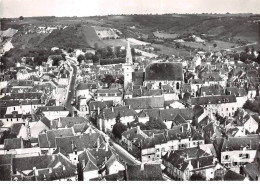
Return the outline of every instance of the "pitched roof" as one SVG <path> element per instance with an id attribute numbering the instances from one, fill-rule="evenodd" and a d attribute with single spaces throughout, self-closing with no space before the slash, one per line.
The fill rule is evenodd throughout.
<path id="1" fill-rule="evenodd" d="M 51 123 L 49 119 L 44 116 L 44 117 L 39 120 L 49 128 L 51 128 L 50 125 L 51 127 Z"/>
<path id="2" fill-rule="evenodd" d="M 25 125 L 22 123 L 15 123 L 17 124 L 13 124 L 12 128 L 10 133 L 13 135 L 17 136 L 19 134 L 22 127 L 23 126 Z"/>
<path id="3" fill-rule="evenodd" d="M 0 181 L 11 181 L 12 171 L 12 166 L 9 164 L 3 165 L 5 164 L 1 165 L 0 163 Z"/>
<path id="4" fill-rule="evenodd" d="M 162 181 L 162 172 L 160 164 L 153 164 L 145 163 L 143 166 L 143 171 L 141 165 L 131 165 L 127 164 L 126 169 L 126 180 L 129 181 Z"/>
<path id="5" fill-rule="evenodd" d="M 250 176 L 250 178 L 252 178 L 254 180 L 258 180 L 255 178 L 259 177 L 260 173 L 260 163 L 256 162 L 252 162 L 254 163 L 249 163 L 245 165 L 244 170 L 244 172 Z"/>
<path id="6" fill-rule="evenodd" d="M 124 101 L 126 106 L 127 105 L 131 105 L 131 109 L 132 108 L 135 110 L 143 109 L 154 108 L 163 108 L 164 106 L 164 97 L 162 96 L 160 97 L 151 97 L 139 98 L 125 99 Z"/>
<path id="7" fill-rule="evenodd" d="M 58 127 L 61 128 L 65 128 L 65 127 L 69 128 L 73 126 L 75 125 L 73 124 L 85 124 L 89 122 L 86 118 L 82 117 L 60 117 L 59 120 Z"/>
<path id="8" fill-rule="evenodd" d="M 0 165 L 5 165 L 12 164 L 12 160 L 13 156 L 12 154 L 8 154 L 4 155 L 0 155 Z"/>
<path id="9" fill-rule="evenodd" d="M 132 81 L 134 84 L 135 85 L 143 85 L 144 78 L 144 74 L 146 73 L 142 72 L 138 71 L 139 72 L 132 72 Z"/>
<path id="10" fill-rule="evenodd" d="M 42 155 L 40 156 L 24 157 L 18 158 L 14 158 L 13 161 L 13 169 L 14 171 L 18 171 L 33 170 L 33 167 L 37 167 L 35 168 L 40 169 L 47 168 L 49 163 L 51 162 L 52 158 L 52 156 L 46 155 Z"/>
<path id="11" fill-rule="evenodd" d="M 221 151 L 226 151 L 226 149 L 227 147 L 229 151 L 240 150 L 246 147 L 248 149 L 257 150 L 259 143 L 260 139 L 258 135 L 254 136 L 250 136 L 236 137 L 230 137 L 227 139 L 225 139 L 222 147 Z"/>
<path id="12" fill-rule="evenodd" d="M 90 149 L 89 151 L 91 154 L 92 155 L 95 157 L 97 162 L 95 163 L 97 163 L 96 166 L 98 167 L 102 166 L 105 162 L 106 158 L 107 160 L 112 156 L 113 152 L 112 153 L 111 149 L 107 149 L 109 150 L 107 151 L 104 149 L 98 148 L 100 149 Z"/>
<path id="13" fill-rule="evenodd" d="M 98 87 L 96 83 L 79 83 L 77 86 L 76 90 L 80 90 L 93 89 L 97 89 L 97 87 Z"/>
<path id="14" fill-rule="evenodd" d="M 127 106 L 121 106 L 119 107 L 115 107 L 103 109 L 103 117 L 106 119 L 111 119 L 116 118 L 119 113 L 120 115 L 120 117 L 133 116 L 135 116 L 137 114 L 131 107 Z"/>
<path id="15" fill-rule="evenodd" d="M 213 96 L 197 97 L 191 98 L 191 104 L 194 105 L 198 105 L 213 104 L 228 103 L 232 103 L 236 102 L 236 97 L 233 95 L 221 95 L 219 96 Z"/>
<path id="16" fill-rule="evenodd" d="M 23 148 L 23 139 L 21 138 L 13 138 L 11 139 L 4 139 L 4 149 L 6 150 L 15 149 L 19 149 Z"/>
<path id="17" fill-rule="evenodd" d="M 64 128 L 60 129 L 54 130 L 49 130 L 46 132 L 46 136 L 45 134 L 40 134 L 39 137 L 39 146 L 42 148 L 46 148 L 46 146 L 49 147 L 53 148 L 57 146 L 56 145 L 55 138 L 58 137 L 69 137 L 74 136 L 74 133 L 72 128 Z"/>
<path id="18" fill-rule="evenodd" d="M 43 112 L 46 111 L 66 111 L 68 110 L 64 107 L 66 106 L 41 106 L 37 108 L 39 109 L 39 110 Z"/>
<path id="19" fill-rule="evenodd" d="M 111 100 L 108 101 L 102 101 L 104 102 L 100 101 L 92 101 L 89 103 L 89 107 L 90 111 L 97 110 L 98 110 L 99 107 L 101 111 L 103 108 L 109 108 L 113 106 L 113 101 Z"/>
<path id="20" fill-rule="evenodd" d="M 152 80 L 156 80 L 163 81 L 161 80 L 176 81 L 182 81 L 183 79 L 182 63 L 171 63 L 163 62 L 161 63 L 152 63 L 147 66 L 145 70 L 145 80 L 148 81 Z"/>
<path id="21" fill-rule="evenodd" d="M 86 172 L 94 170 L 98 170 L 97 163 L 97 162 L 96 158 L 92 155 L 88 149 L 86 151 L 85 149 L 83 153 L 82 151 L 81 155 L 80 153 L 78 157 L 79 158 L 79 162 L 82 163 L 83 159 L 85 162 L 85 167 L 82 169 Z"/>
<path id="22" fill-rule="evenodd" d="M 246 178 L 244 176 L 235 172 L 231 170 L 228 170 L 224 176 L 224 181 L 242 181 Z"/>

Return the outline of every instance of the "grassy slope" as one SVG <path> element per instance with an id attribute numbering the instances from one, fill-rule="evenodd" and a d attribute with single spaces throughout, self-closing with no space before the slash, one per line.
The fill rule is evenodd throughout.
<path id="1" fill-rule="evenodd" d="M 89 47 L 89 44 L 85 41 L 80 27 L 67 27 L 67 28 L 60 30 L 54 30 L 50 35 L 45 38 L 43 42 L 40 43 L 40 47 L 44 47 L 49 48 L 53 47 L 66 48 L 70 47 L 73 48 L 84 48 Z"/>
<path id="2" fill-rule="evenodd" d="M 103 47 L 108 46 L 102 42 L 97 35 L 94 29 L 95 28 L 93 28 L 89 26 L 82 26 L 81 29 L 83 36 L 84 39 L 86 43 L 88 43 L 89 46 L 93 48 L 95 47 L 95 43 L 97 43 L 99 47 Z"/>

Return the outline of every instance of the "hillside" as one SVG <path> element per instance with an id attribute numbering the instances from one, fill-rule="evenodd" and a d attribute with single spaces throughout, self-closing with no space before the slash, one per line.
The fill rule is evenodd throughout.
<path id="1" fill-rule="evenodd" d="M 86 41 L 83 35 L 81 27 L 67 27 L 67 28 L 60 30 L 55 30 L 48 35 L 39 45 L 41 47 L 49 48 L 53 47 L 66 48 L 72 47 L 70 48 L 84 48 L 89 47 L 89 45 Z"/>
<path id="2" fill-rule="evenodd" d="M 102 42 L 97 35 L 93 27 L 87 26 L 82 26 L 81 29 L 83 36 L 84 40 L 90 47 L 95 48 L 95 44 L 96 45 L 99 47 L 103 47 L 108 46 Z"/>

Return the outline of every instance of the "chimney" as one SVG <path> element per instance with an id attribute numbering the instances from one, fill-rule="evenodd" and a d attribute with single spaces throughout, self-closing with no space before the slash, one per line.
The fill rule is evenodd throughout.
<path id="1" fill-rule="evenodd" d="M 140 170 L 143 171 L 144 171 L 144 163 L 141 163 L 141 167 Z"/>
<path id="2" fill-rule="evenodd" d="M 106 143 L 105 141 L 105 151 L 108 151 L 109 142 L 109 138 L 107 136 L 105 139 Z"/>
<path id="3" fill-rule="evenodd" d="M 98 107 L 98 116 L 100 113 L 100 107 Z"/>
<path id="4" fill-rule="evenodd" d="M 49 172 L 50 174 L 54 171 L 53 170 L 52 168 L 49 168 Z"/>
<path id="5" fill-rule="evenodd" d="M 198 160 L 197 158 L 197 168 L 200 168 L 199 158 Z"/>
<path id="6" fill-rule="evenodd" d="M 100 140 L 101 139 L 97 138 L 97 150 L 100 146 Z"/>
<path id="7" fill-rule="evenodd" d="M 137 134 L 140 134 L 141 130 L 140 132 L 140 128 L 139 124 L 136 128 L 137 130 Z"/>
<path id="8" fill-rule="evenodd" d="M 114 107 L 111 108 L 112 112 L 114 112 Z"/>
<path id="9" fill-rule="evenodd" d="M 187 129 L 190 130 L 191 126 L 189 122 L 187 124 Z"/>
<path id="10" fill-rule="evenodd" d="M 106 163 L 108 159 L 107 158 L 106 156 L 105 158 L 105 163 Z"/>
<path id="11" fill-rule="evenodd" d="M 182 125 L 181 127 L 181 131 L 183 134 L 184 130 L 184 127 Z"/>
<path id="12" fill-rule="evenodd" d="M 37 176 L 38 176 L 38 171 L 35 166 L 34 168 L 33 166 L 34 175 Z"/>
<path id="13" fill-rule="evenodd" d="M 83 158 L 82 163 L 82 167 L 84 170 L 85 166 L 85 160 Z"/>
<path id="14" fill-rule="evenodd" d="M 203 92 L 203 96 L 206 96 L 206 92 Z"/>
<path id="15" fill-rule="evenodd" d="M 63 164 L 62 170 L 65 171 L 66 169 L 64 165 Z"/>
<path id="16" fill-rule="evenodd" d="M 129 109 L 131 109 L 131 105 L 129 105 Z"/>

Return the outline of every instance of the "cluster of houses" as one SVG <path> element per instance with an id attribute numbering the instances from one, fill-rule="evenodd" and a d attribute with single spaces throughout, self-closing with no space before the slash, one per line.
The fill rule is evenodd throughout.
<path id="1" fill-rule="evenodd" d="M 260 120 L 259 114 L 243 109 L 245 102 L 259 96 L 259 65 L 255 63 L 249 64 L 231 61 L 221 53 L 212 53 L 208 55 L 199 54 L 193 57 L 182 60 L 152 60 L 146 63 L 134 63 L 131 53 L 130 44 L 128 43 L 125 62 L 119 64 L 103 65 L 82 64 L 78 69 L 76 76 L 73 110 L 68 107 L 68 96 L 71 83 L 72 70 L 70 64 L 65 61 L 59 67 L 51 66 L 51 60 L 36 69 L 31 68 L 23 63 L 0 76 L 0 83 L 1 87 L 0 110 L 0 180 L 27 180 L 31 181 L 54 180 L 88 180 L 97 181 L 104 180 L 108 181 L 123 180 L 164 180 L 166 176 L 172 180 L 192 180 L 197 177 L 203 180 L 259 180 L 260 176 L 259 162 L 260 146 L 259 126 Z M 114 140 L 132 157 L 139 161 L 135 165 L 128 163 L 114 146 Z M 123 124 L 126 128 L 121 134 L 120 138 L 114 138 L 113 129 L 119 123 Z M 150 122 L 165 125 L 155 129 L 147 126 Z M 113 75 L 114 81 L 99 80 L 106 75 Z M 121 77 L 125 78 L 122 83 L 118 82 Z"/>
<path id="2" fill-rule="evenodd" d="M 226 57 L 223 53 L 212 53 L 207 56 L 202 54 L 180 61 L 152 61 L 146 65 L 133 63 L 128 44 L 126 62 L 121 65 L 100 66 L 97 70 L 94 78 L 98 79 L 98 75 L 109 74 L 117 76 L 119 70 L 124 76 L 124 85 L 120 86 L 116 85 L 104 89 L 100 80 L 81 80 L 75 94 L 80 99 L 89 99 L 84 102 L 84 107 L 79 103 L 79 109 L 88 113 L 96 122 L 98 128 L 110 136 L 119 115 L 121 123 L 127 127 L 118 141 L 128 152 L 142 162 L 149 163 L 160 163 L 164 169 L 163 172 L 173 179 L 178 180 L 190 180 L 192 175 L 201 174 L 205 180 L 257 180 L 259 173 L 255 175 L 253 169 L 259 164 L 256 160 L 259 147 L 259 125 L 260 121 L 259 114 L 244 110 L 243 106 L 247 100 L 254 100 L 259 94 L 258 82 L 260 77 L 257 63 L 246 64 Z M 155 119 L 165 124 L 167 128 L 159 130 L 155 129 L 146 129 L 144 125 L 152 119 Z M 219 120 L 220 116 L 224 121 Z M 94 73 L 89 79 L 95 75 Z"/>

